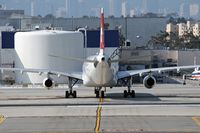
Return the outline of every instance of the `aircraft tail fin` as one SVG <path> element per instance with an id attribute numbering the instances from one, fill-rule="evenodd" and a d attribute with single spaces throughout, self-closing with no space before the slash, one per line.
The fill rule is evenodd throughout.
<path id="1" fill-rule="evenodd" d="M 104 52 L 105 41 L 104 38 L 105 40 L 104 35 L 104 10 L 105 9 L 101 8 L 100 19 L 100 53 L 103 54 Z"/>

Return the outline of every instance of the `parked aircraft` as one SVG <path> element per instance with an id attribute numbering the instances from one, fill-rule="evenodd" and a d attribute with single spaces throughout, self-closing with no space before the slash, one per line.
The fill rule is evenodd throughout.
<path id="1" fill-rule="evenodd" d="M 73 90 L 74 85 L 80 80 L 82 80 L 84 85 L 88 87 L 93 87 L 96 95 L 96 97 L 104 97 L 104 92 L 103 88 L 110 87 L 110 88 L 115 87 L 117 87 L 119 82 L 120 82 L 126 85 L 128 89 L 124 91 L 124 97 L 126 97 L 130 95 L 131 97 L 135 97 L 135 91 L 131 89 L 131 77 L 135 75 L 141 75 L 145 73 L 149 74 L 144 78 L 143 83 L 145 87 L 150 89 L 151 88 L 156 84 L 156 80 L 153 75 L 152 73 L 155 72 L 159 72 L 175 70 L 188 69 L 196 68 L 200 67 L 199 65 L 184 66 L 172 67 L 157 68 L 138 70 L 123 71 L 119 71 L 117 66 L 115 65 L 118 65 L 117 60 L 113 60 L 107 55 L 105 51 L 104 34 L 104 11 L 102 7 L 101 9 L 100 26 L 100 49 L 98 54 L 96 55 L 90 56 L 85 60 L 84 61 L 82 68 L 82 72 L 62 72 L 51 70 L 45 69 L 23 68 L 0 68 L 0 69 L 3 73 L 4 70 L 9 71 L 18 71 L 22 73 L 25 72 L 37 73 L 42 74 L 46 74 L 47 76 L 48 77 L 43 80 L 43 85 L 48 88 L 50 88 L 53 86 L 54 82 L 50 75 L 65 76 L 68 78 L 68 83 L 69 91 L 66 91 L 65 96 L 67 98 L 70 96 L 75 97 L 73 98 L 77 97 L 77 94 L 75 90 Z"/>
<path id="2" fill-rule="evenodd" d="M 197 67 L 192 73 L 191 75 L 191 79 L 195 80 L 199 80 L 200 78 L 200 71 Z"/>

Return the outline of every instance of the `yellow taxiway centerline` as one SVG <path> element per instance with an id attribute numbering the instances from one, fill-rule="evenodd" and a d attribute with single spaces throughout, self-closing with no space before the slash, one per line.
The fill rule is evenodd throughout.
<path id="1" fill-rule="evenodd" d="M 102 106 L 101 105 L 103 101 L 103 98 L 100 98 L 99 105 L 96 112 L 97 113 L 96 116 L 95 131 L 95 133 L 99 133 L 100 124 L 101 118 L 101 114 Z"/>
<path id="2" fill-rule="evenodd" d="M 6 118 L 2 115 L 0 115 L 0 124 L 2 124 L 5 120 Z"/>
<path id="3" fill-rule="evenodd" d="M 192 117 L 192 119 L 199 127 L 200 125 L 200 116 L 198 117 Z"/>

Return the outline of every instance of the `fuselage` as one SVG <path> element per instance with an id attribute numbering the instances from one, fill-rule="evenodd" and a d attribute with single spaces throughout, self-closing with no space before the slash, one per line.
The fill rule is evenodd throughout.
<path id="1" fill-rule="evenodd" d="M 104 49 L 105 45 L 104 36 L 104 12 L 103 8 L 101 8 L 100 21 L 100 50 L 98 54 L 87 58 L 88 61 L 84 62 L 83 67 L 83 76 L 82 74 L 83 83 L 85 86 L 92 87 L 112 87 L 116 85 L 117 83 L 117 76 L 116 76 L 118 69 L 119 68 L 115 66 L 118 64 L 114 63 L 116 64 L 111 63 L 111 61 L 109 57 L 105 54 Z"/>
<path id="2" fill-rule="evenodd" d="M 198 79 L 199 81 L 200 77 L 200 70 L 196 70 L 192 72 L 191 80 L 192 79 Z"/>
<path id="3" fill-rule="evenodd" d="M 116 72 L 117 74 L 118 68 L 117 63 L 113 63 L 109 62 L 109 60 L 108 56 L 102 54 L 98 54 L 98 55 L 91 56 L 87 58 L 87 60 L 91 60 L 95 62 L 84 62 L 83 67 L 83 83 L 85 86 L 92 87 L 112 87 L 116 85 L 117 83 Z"/>

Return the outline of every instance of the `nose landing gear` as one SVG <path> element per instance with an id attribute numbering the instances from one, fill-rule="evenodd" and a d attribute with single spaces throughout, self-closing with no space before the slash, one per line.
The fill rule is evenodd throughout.
<path id="1" fill-rule="evenodd" d="M 98 97 L 104 98 L 105 96 L 104 91 L 100 89 L 102 89 L 102 87 L 95 87 L 94 92 L 96 94 L 96 98 L 100 98 Z"/>

